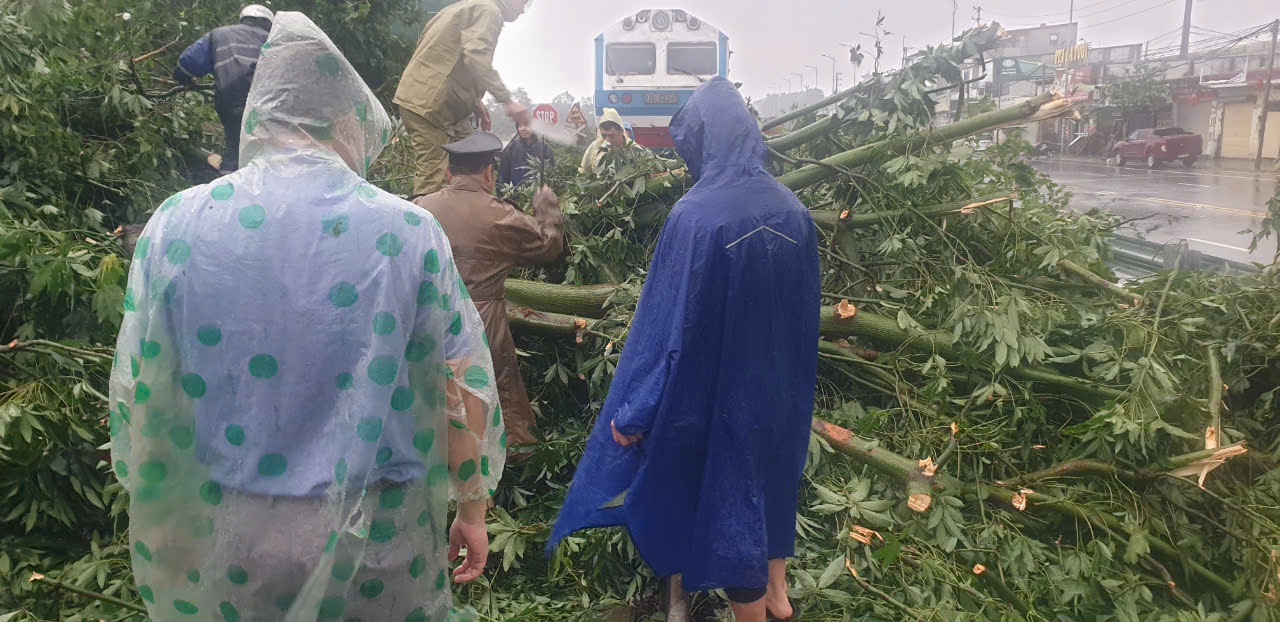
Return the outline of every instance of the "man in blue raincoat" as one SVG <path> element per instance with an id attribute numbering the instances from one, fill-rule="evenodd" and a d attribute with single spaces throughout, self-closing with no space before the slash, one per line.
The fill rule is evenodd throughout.
<path id="1" fill-rule="evenodd" d="M 674 208 L 661 235 L 615 378 L 555 527 L 549 548 L 577 529 L 623 524 L 657 576 L 681 575 L 688 590 L 726 589 L 738 621 L 764 621 L 767 613 L 784 620 L 794 614 L 786 595 L 785 559 L 793 555 L 797 494 L 808 445 L 816 372 L 820 283 L 815 227 L 806 207 L 765 171 L 766 149 L 757 125 L 734 86 L 720 77 L 702 86 L 672 120 L 669 131 L 696 184 Z"/>

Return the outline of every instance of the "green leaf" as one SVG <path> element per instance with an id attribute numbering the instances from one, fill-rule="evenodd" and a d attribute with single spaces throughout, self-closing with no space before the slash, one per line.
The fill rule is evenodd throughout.
<path id="1" fill-rule="evenodd" d="M 839 556 L 832 559 L 821 574 L 817 582 L 817 586 L 819 589 L 828 587 L 833 584 L 843 571 L 846 560 L 845 556 Z"/>

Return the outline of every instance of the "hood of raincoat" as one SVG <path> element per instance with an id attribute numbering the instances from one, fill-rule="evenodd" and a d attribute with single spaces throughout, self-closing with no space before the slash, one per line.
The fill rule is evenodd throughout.
<path id="1" fill-rule="evenodd" d="M 388 142 L 392 125 L 387 114 L 370 89 L 325 33 L 301 12 L 279 12 L 276 17 L 267 42 L 263 45 L 246 103 L 240 148 L 240 162 L 243 167 L 254 159 L 285 153 L 295 156 L 301 152 L 325 159 L 339 158 L 362 177 Z"/>
<path id="2" fill-rule="evenodd" d="M 716 77 L 700 87 L 674 116 L 670 124 L 670 133 L 678 153 L 685 161 L 692 176 L 697 180 L 704 176 L 764 174 L 767 150 L 758 125 L 736 88 L 727 79 Z"/>
<path id="3" fill-rule="evenodd" d="M 597 142 L 601 144 L 606 142 L 601 129 L 602 124 L 606 122 L 612 122 L 623 128 L 625 134 L 625 129 L 626 125 L 621 116 L 615 108 L 604 108 L 603 113 L 598 120 L 597 127 Z M 635 142 L 627 134 L 627 144 Z"/>

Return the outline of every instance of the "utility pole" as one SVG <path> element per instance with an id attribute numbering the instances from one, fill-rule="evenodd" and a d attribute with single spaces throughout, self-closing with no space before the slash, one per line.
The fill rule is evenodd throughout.
<path id="1" fill-rule="evenodd" d="M 976 13 L 975 20 L 975 25 L 980 26 L 981 24 L 981 18 L 982 8 L 980 5 L 976 5 L 973 7 Z"/>
<path id="2" fill-rule="evenodd" d="M 1187 58 L 1189 51 L 1193 0 L 1185 0 L 1184 17 L 1182 31 L 1180 50 L 1180 58 Z"/>
<path id="3" fill-rule="evenodd" d="M 951 23 L 951 34 L 954 40 L 956 34 L 956 18 L 958 10 L 958 0 L 952 0 L 953 4 L 953 9 Z"/>
<path id="4" fill-rule="evenodd" d="M 1255 172 L 1261 170 L 1266 128 L 1272 88 L 1272 75 L 1275 68 L 1275 59 L 1277 48 L 1277 40 L 1280 33 L 1280 18 L 1271 23 L 1271 39 L 1270 52 L 1268 56 L 1267 72 L 1264 78 L 1264 86 L 1261 105 L 1261 117 L 1259 121 L 1258 144 L 1254 165 Z"/>
<path id="5" fill-rule="evenodd" d="M 835 84 L 837 93 L 840 91 L 839 86 L 840 88 L 841 78 L 843 74 L 840 72 L 836 72 L 835 77 Z"/>
<path id="6" fill-rule="evenodd" d="M 1074 21 L 1074 0 L 1070 0 L 1069 9 L 1069 14 L 1068 25 Z"/>
<path id="7" fill-rule="evenodd" d="M 834 56 L 826 54 L 819 54 L 831 61 L 832 65 L 833 95 L 839 91 L 838 87 L 838 83 L 836 77 L 837 74 L 836 69 L 836 61 Z"/>

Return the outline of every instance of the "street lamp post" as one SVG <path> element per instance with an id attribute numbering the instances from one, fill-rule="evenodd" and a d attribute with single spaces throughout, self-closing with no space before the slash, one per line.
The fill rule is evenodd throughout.
<path id="1" fill-rule="evenodd" d="M 818 86 L 819 78 L 818 73 L 819 69 L 816 66 L 804 64 L 805 68 L 813 70 L 815 77 L 814 83 L 815 87 L 821 90 Z"/>
<path id="2" fill-rule="evenodd" d="M 833 90 L 833 94 L 838 93 L 838 85 L 836 79 L 836 61 L 834 56 L 826 54 L 819 54 L 831 61 L 832 67 Z"/>
<path id="3" fill-rule="evenodd" d="M 799 77 L 800 79 L 801 92 L 803 92 L 805 87 L 804 86 L 804 76 L 800 73 L 793 72 L 789 75 Z"/>
<path id="4" fill-rule="evenodd" d="M 786 77 L 787 83 L 787 93 L 790 94 L 794 92 L 792 86 L 792 81 L 791 76 L 798 75 L 793 73 Z"/>

